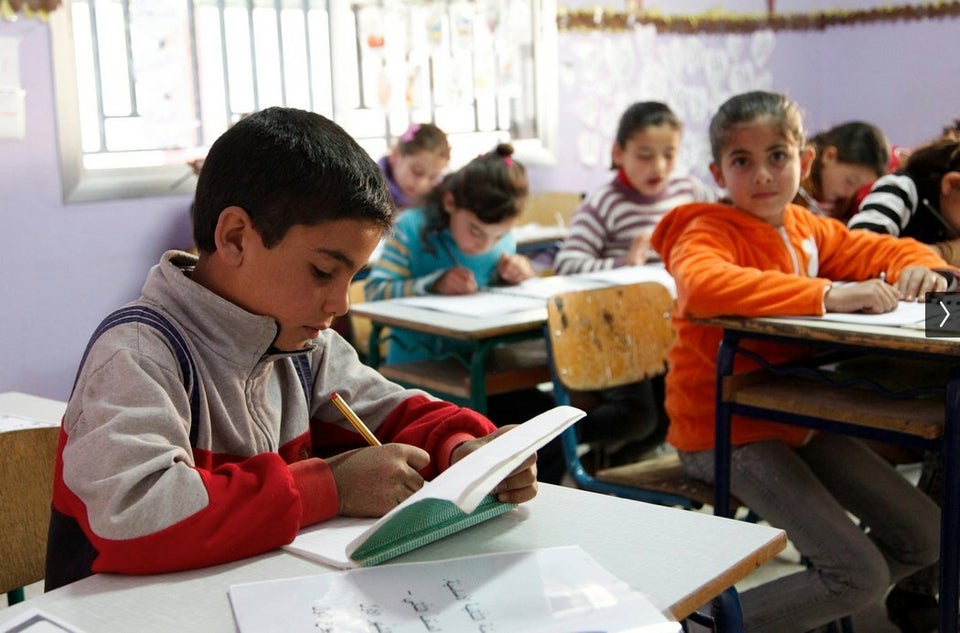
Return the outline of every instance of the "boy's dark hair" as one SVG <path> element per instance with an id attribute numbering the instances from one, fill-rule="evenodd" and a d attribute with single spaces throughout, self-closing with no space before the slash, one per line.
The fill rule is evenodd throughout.
<path id="1" fill-rule="evenodd" d="M 282 239 L 290 228 L 297 225 L 313 226 L 318 222 L 341 219 L 368 220 L 388 229 L 392 226 L 393 204 L 382 173 L 368 153 L 338 125 L 319 114 L 293 108 L 271 107 L 246 116 L 221 135 L 210 148 L 199 175 L 192 214 L 195 245 L 200 251 L 210 253 L 216 250 L 214 234 L 221 211 L 230 206 L 242 207 L 250 217 L 265 246 L 270 248 Z"/>
<path id="2" fill-rule="evenodd" d="M 615 139 L 616 143 L 622 150 L 633 135 L 646 128 L 666 124 L 677 130 L 682 130 L 682 123 L 675 113 L 664 103 L 653 101 L 636 102 L 628 107 L 620 117 Z"/>
<path id="3" fill-rule="evenodd" d="M 446 134 L 437 126 L 431 123 L 412 123 L 398 139 L 397 148 L 401 155 L 408 155 L 420 152 L 430 152 L 449 161 L 451 150 Z"/>
<path id="4" fill-rule="evenodd" d="M 425 239 L 431 233 L 440 232 L 449 225 L 449 214 L 443 210 L 443 195 L 450 192 L 456 207 L 473 212 L 482 223 L 494 224 L 519 215 L 530 191 L 525 167 L 511 157 L 514 150 L 511 144 L 501 143 L 493 150 L 477 157 L 455 172 L 449 174 L 427 195 L 425 205 L 429 217 L 422 233 Z"/>
<path id="5" fill-rule="evenodd" d="M 813 137 L 810 141 L 817 151 L 811 169 L 811 178 L 818 191 L 822 184 L 822 150 L 830 145 L 836 148 L 838 162 L 863 166 L 872 170 L 878 178 L 886 172 L 889 156 L 889 144 L 886 137 L 880 129 L 872 124 L 860 121 L 852 121 L 834 127 Z"/>

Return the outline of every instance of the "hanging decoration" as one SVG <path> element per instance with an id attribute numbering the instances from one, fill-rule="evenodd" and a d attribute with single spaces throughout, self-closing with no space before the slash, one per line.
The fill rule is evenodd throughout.
<path id="1" fill-rule="evenodd" d="M 560 31 L 627 31 L 641 25 L 651 25 L 660 33 L 692 34 L 697 33 L 749 33 L 760 30 L 786 31 L 821 30 L 832 27 L 885 22 L 951 18 L 960 16 L 960 1 L 936 2 L 912 5 L 888 6 L 854 10 L 829 10 L 804 13 L 776 14 L 774 0 L 767 1 L 767 14 L 755 14 L 731 13 L 718 9 L 699 14 L 683 15 L 666 15 L 658 11 L 643 11 L 641 1 L 629 0 L 626 12 L 597 8 L 572 10 L 564 6 L 558 8 L 557 23 Z"/>
<path id="2" fill-rule="evenodd" d="M 0 18 L 9 21 L 15 21 L 22 17 L 28 19 L 35 17 L 46 20 L 49 13 L 58 8 L 61 4 L 61 0 L 0 0 Z"/>

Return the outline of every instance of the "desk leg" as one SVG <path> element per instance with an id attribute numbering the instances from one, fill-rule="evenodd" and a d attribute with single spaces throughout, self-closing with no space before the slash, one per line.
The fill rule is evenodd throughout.
<path id="1" fill-rule="evenodd" d="M 729 505 L 730 492 L 731 420 L 731 408 L 723 397 L 723 381 L 726 376 L 732 375 L 734 354 L 739 338 L 737 334 L 725 331 L 718 351 L 717 362 L 716 408 L 715 436 L 714 515 L 728 517 L 732 514 Z"/>
<path id="2" fill-rule="evenodd" d="M 471 355 L 470 364 L 470 402 L 473 409 L 485 415 L 487 411 L 487 399 L 486 378 L 487 360 L 494 346 L 494 340 L 480 341 Z"/>
<path id="3" fill-rule="evenodd" d="M 960 436 L 960 375 L 955 375 L 947 385 L 946 396 L 946 418 L 945 422 L 942 455 L 944 466 L 944 491 L 941 510 L 940 586 L 940 611 L 939 632 L 957 631 L 958 621 L 958 599 L 960 595 L 960 517 Z"/>

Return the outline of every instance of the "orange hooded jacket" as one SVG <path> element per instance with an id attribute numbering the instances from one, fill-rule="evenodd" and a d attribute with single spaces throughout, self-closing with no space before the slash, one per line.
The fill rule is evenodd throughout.
<path id="1" fill-rule="evenodd" d="M 716 360 L 722 329 L 697 323 L 690 319 L 729 315 L 750 317 L 820 315 L 824 313 L 823 297 L 833 280 L 862 281 L 884 274 L 889 282 L 896 282 L 903 268 L 914 265 L 953 270 L 928 247 L 914 240 L 862 231 L 849 231 L 840 221 L 818 216 L 801 207 L 788 203 L 782 227 L 775 227 L 739 209 L 725 204 L 697 203 L 678 206 L 661 220 L 652 237 L 652 245 L 677 283 L 677 303 L 671 319 L 678 335 L 669 353 L 665 404 L 670 420 L 667 440 L 679 450 L 696 451 L 714 448 L 716 373 Z M 811 432 L 807 429 L 737 416 L 732 426 L 732 443 L 737 445 L 770 439 L 779 439 L 794 447 L 803 443 Z M 800 346 L 750 340 L 746 345 L 774 364 L 810 355 L 814 350 Z M 733 373 L 756 370 L 756 364 L 738 354 Z"/>

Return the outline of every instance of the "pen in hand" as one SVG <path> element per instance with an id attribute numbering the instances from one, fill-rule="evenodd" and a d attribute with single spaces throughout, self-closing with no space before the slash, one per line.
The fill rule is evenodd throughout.
<path id="1" fill-rule="evenodd" d="M 381 443 L 337 392 L 333 392 L 330 397 L 331 401 L 351 424 L 365 439 L 371 446 L 381 446 Z"/>

